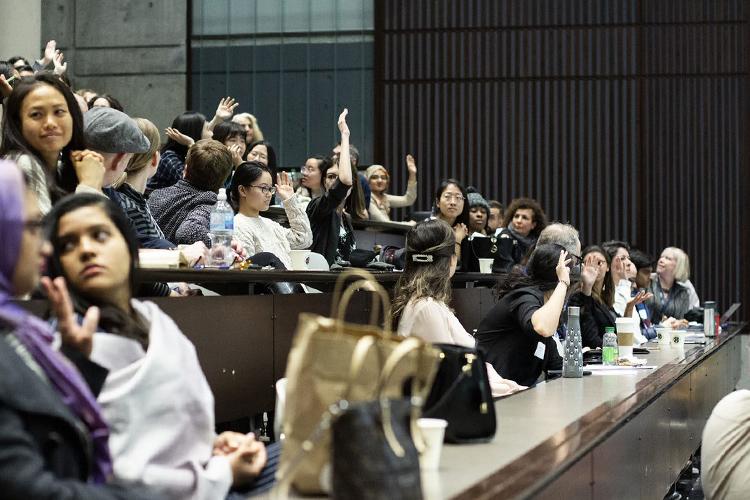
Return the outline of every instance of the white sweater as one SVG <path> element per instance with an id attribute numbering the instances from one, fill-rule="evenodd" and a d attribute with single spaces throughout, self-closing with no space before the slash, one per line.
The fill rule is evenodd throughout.
<path id="1" fill-rule="evenodd" d="M 307 214 L 298 201 L 297 194 L 286 200 L 283 204 L 290 226 L 289 230 L 272 220 L 264 217 L 249 217 L 238 213 L 234 218 L 234 225 L 235 237 L 240 241 L 250 255 L 261 252 L 271 252 L 283 262 L 287 269 L 291 269 L 291 263 L 290 250 L 297 249 L 307 249 L 312 245 L 313 237 L 309 220 Z"/>

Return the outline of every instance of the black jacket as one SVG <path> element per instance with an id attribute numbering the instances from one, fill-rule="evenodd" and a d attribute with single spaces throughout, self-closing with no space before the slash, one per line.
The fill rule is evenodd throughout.
<path id="1" fill-rule="evenodd" d="M 114 485 L 93 485 L 86 482 L 90 474 L 92 463 L 92 442 L 84 426 L 65 405 L 56 391 L 31 370 L 5 339 L 5 334 L 0 333 L 0 495 L 4 500 L 27 499 L 43 500 L 92 499 L 139 499 L 156 498 L 156 496 Z M 102 383 L 101 372 L 87 370 L 86 381 L 100 389 Z"/>
<path id="2" fill-rule="evenodd" d="M 583 292 L 579 291 L 572 294 L 568 300 L 568 307 L 573 306 L 581 307 L 580 316 L 580 322 L 583 347 L 588 347 L 593 348 L 602 347 L 604 331 L 606 327 L 615 327 L 615 312 L 604 304 L 594 299 L 593 296 L 586 296 Z"/>
<path id="3" fill-rule="evenodd" d="M 307 207 L 306 212 L 310 221 L 313 238 L 313 243 L 309 249 L 324 256 L 329 265 L 334 263 L 339 240 L 339 231 L 341 224 L 341 216 L 337 213 L 337 208 L 345 198 L 350 187 L 337 180 L 331 189 L 326 191 L 319 197 L 312 199 Z M 354 232 L 345 216 L 345 221 L 349 226 L 349 230 Z"/>

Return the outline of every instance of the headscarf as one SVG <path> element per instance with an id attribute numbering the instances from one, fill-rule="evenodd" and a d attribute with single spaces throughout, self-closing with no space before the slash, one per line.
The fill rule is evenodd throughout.
<path id="1" fill-rule="evenodd" d="M 83 378 L 73 365 L 52 348 L 53 332 L 49 325 L 12 302 L 14 271 L 18 261 L 25 223 L 24 208 L 24 194 L 26 190 L 21 173 L 14 163 L 0 160 L 0 250 L 0 319 L 14 329 L 13 333 L 42 369 L 64 403 L 85 425 L 92 436 L 94 465 L 91 479 L 95 483 L 105 483 L 112 472 L 112 463 L 108 445 L 109 431 L 98 403 Z"/>

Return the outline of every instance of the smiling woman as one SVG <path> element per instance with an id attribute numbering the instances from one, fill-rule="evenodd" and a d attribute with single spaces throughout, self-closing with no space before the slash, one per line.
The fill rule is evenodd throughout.
<path id="1" fill-rule="evenodd" d="M 57 77 L 47 74 L 38 74 L 33 77 L 26 78 L 17 85 L 5 103 L 6 116 L 3 124 L 0 156 L 15 160 L 29 180 L 28 184 L 37 196 L 40 209 L 45 213 L 49 211 L 53 201 L 62 194 L 76 190 L 78 180 L 71 152 L 84 149 L 83 118 L 74 96 L 70 89 Z"/>

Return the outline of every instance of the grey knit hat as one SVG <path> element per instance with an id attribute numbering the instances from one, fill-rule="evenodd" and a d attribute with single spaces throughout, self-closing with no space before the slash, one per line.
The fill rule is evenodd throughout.
<path id="1" fill-rule="evenodd" d="M 124 113 L 109 107 L 93 107 L 84 114 L 84 136 L 87 147 L 93 150 L 104 153 L 144 153 L 150 150 L 150 142 L 140 129 L 134 120 Z"/>
<path id="2" fill-rule="evenodd" d="M 487 201 L 483 198 L 481 194 L 474 192 L 469 192 L 467 200 L 468 202 L 469 208 L 479 207 L 484 208 L 487 214 L 490 215 L 490 207 Z"/>

